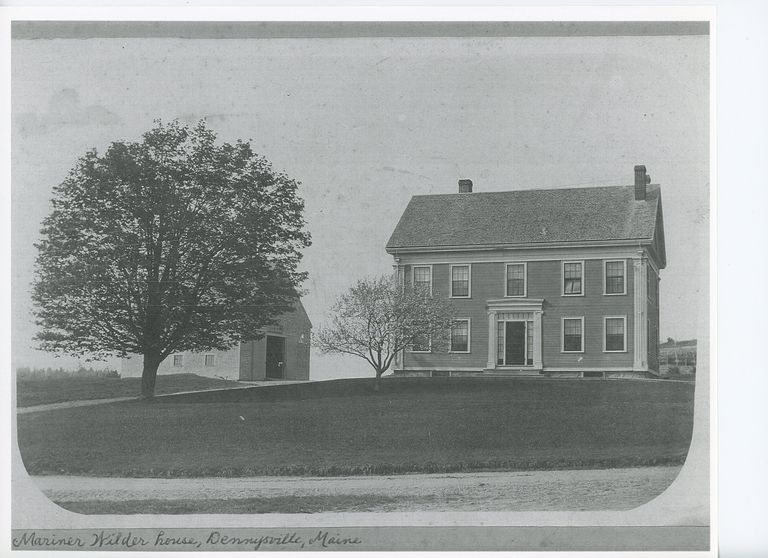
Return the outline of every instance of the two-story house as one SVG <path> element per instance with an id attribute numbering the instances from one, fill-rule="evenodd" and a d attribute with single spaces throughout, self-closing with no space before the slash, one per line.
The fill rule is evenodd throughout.
<path id="1" fill-rule="evenodd" d="M 394 368 L 397 375 L 539 375 L 589 377 L 634 377 L 658 374 L 659 273 L 666 265 L 660 187 L 651 183 L 644 166 L 635 166 L 635 185 L 476 193 L 470 180 L 459 180 L 459 193 L 413 196 L 385 248 L 394 258 L 398 275 L 405 287 L 429 289 L 434 295 L 449 297 L 456 314 L 448 348 L 434 351 L 428 338 L 420 341 L 399 355 Z"/>

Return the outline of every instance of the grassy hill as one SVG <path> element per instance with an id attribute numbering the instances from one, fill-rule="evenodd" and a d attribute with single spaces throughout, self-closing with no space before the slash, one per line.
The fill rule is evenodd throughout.
<path id="1" fill-rule="evenodd" d="M 31 378 L 18 375 L 17 380 L 17 407 L 24 407 L 78 400 L 106 399 L 139 396 L 141 378 L 137 377 L 128 378 L 95 376 L 85 377 L 71 376 Z M 156 394 L 165 394 L 197 390 L 227 388 L 237 384 L 234 381 L 204 377 L 193 374 L 175 374 L 171 375 L 157 375 Z"/>
<path id="2" fill-rule="evenodd" d="M 66 474 L 106 476 L 236 476 L 265 475 L 339 475 L 527 469 L 582 468 L 682 463 L 687 452 L 692 430 L 693 384 L 658 381 L 438 378 L 386 378 L 380 392 L 373 392 L 371 380 L 352 379 L 174 396 L 151 402 L 137 401 L 17 415 L 19 445 L 24 463 L 31 474 Z"/>

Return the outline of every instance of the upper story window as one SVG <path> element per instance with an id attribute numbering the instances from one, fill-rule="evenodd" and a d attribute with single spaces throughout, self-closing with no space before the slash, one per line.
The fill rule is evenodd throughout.
<path id="1" fill-rule="evenodd" d="M 215 364 L 215 355 L 211 354 L 206 354 L 204 358 L 204 362 L 205 366 L 214 366 Z"/>
<path id="2" fill-rule="evenodd" d="M 604 317 L 604 329 L 605 333 L 604 344 L 604 352 L 622 352 L 626 351 L 626 316 L 617 316 L 615 317 Z"/>
<path id="3" fill-rule="evenodd" d="M 584 294 L 584 261 L 567 261 L 563 263 L 563 296 L 579 296 Z"/>
<path id="4" fill-rule="evenodd" d="M 451 329 L 450 342 L 450 352 L 457 353 L 470 353 L 470 319 L 454 319 Z"/>
<path id="5" fill-rule="evenodd" d="M 430 294 L 432 289 L 431 272 L 431 266 L 413 266 L 413 286 L 415 291 Z"/>
<path id="6" fill-rule="evenodd" d="M 567 317 L 562 319 L 562 352 L 584 352 L 584 317 Z"/>
<path id="7" fill-rule="evenodd" d="M 626 294 L 626 260 L 610 260 L 604 262 L 604 292 L 606 295 L 619 294 Z"/>
<path id="8" fill-rule="evenodd" d="M 527 267 L 526 263 L 511 263 L 506 265 L 506 297 L 525 297 L 527 293 Z"/>
<path id="9" fill-rule="evenodd" d="M 450 267 L 451 279 L 451 297 L 458 298 L 469 298 L 471 291 L 471 269 L 469 264 L 465 264 L 461 265 L 453 265 Z"/>
<path id="10" fill-rule="evenodd" d="M 183 364 L 183 355 L 178 354 L 173 356 L 173 366 L 176 367 L 181 367 Z"/>

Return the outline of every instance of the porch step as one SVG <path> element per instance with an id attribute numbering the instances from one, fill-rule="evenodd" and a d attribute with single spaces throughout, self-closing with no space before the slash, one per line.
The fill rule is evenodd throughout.
<path id="1" fill-rule="evenodd" d="M 525 369 L 513 370 L 485 369 L 481 374 L 482 376 L 493 377 L 527 376 L 540 376 L 541 372 L 538 370 Z"/>

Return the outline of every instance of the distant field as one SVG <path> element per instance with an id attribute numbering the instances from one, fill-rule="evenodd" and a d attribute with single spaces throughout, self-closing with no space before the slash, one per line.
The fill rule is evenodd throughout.
<path id="1" fill-rule="evenodd" d="M 659 381 L 438 378 L 386 378 L 379 393 L 373 392 L 371 380 L 340 380 L 167 397 L 153 402 L 139 401 L 25 414 L 17 417 L 19 447 L 29 473 L 110 476 L 164 476 L 339 475 L 527 469 L 588 468 L 683 463 L 692 432 L 693 384 Z"/>
<path id="2" fill-rule="evenodd" d="M 61 378 L 17 379 L 17 407 L 23 407 L 77 400 L 103 399 L 136 396 L 140 395 L 140 378 L 80 377 L 59 377 Z M 192 374 L 177 374 L 173 375 L 159 375 L 157 379 L 156 394 L 176 393 L 183 391 L 232 387 L 237 383 L 232 381 L 203 377 Z"/>

